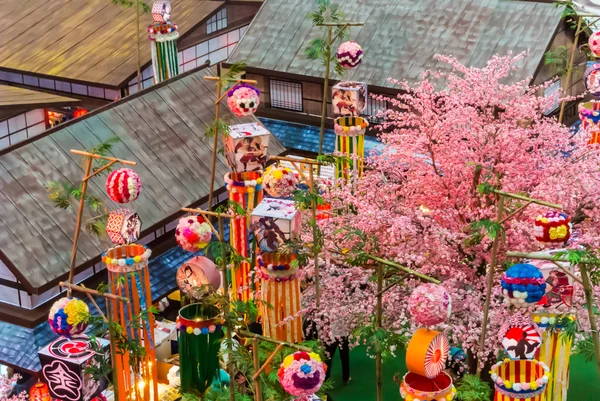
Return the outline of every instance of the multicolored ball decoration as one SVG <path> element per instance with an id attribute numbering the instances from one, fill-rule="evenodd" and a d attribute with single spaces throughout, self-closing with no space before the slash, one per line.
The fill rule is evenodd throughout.
<path id="1" fill-rule="evenodd" d="M 421 285 L 413 290 L 408 302 L 408 308 L 415 321 L 420 325 L 427 326 L 434 326 L 445 322 L 450 317 L 451 309 L 451 300 L 450 295 L 444 287 L 436 284 L 429 283 Z"/>
<path id="2" fill-rule="evenodd" d="M 237 116 L 246 116 L 253 115 L 256 111 L 260 103 L 260 91 L 251 85 L 244 83 L 240 83 L 231 88 L 228 92 L 228 98 L 227 103 L 230 110 Z"/>
<path id="3" fill-rule="evenodd" d="M 590 35 L 588 43 L 590 51 L 597 57 L 600 57 L 600 31 L 596 31 Z"/>
<path id="4" fill-rule="evenodd" d="M 347 41 L 340 45 L 337 51 L 337 59 L 341 66 L 348 69 L 353 68 L 357 66 L 362 62 L 363 56 L 363 51 L 360 45 L 353 41 Z"/>
<path id="5" fill-rule="evenodd" d="M 122 204 L 134 201 L 139 197 L 141 191 L 142 185 L 140 177 L 134 170 L 127 168 L 121 168 L 110 173 L 106 182 L 106 190 L 111 200 Z"/>
<path id="6" fill-rule="evenodd" d="M 183 217 L 180 219 L 175 231 L 177 243 L 184 249 L 189 252 L 195 252 L 204 248 L 207 246 L 211 239 L 212 233 L 210 225 L 202 216 L 195 216 L 192 215 Z"/>
<path id="7" fill-rule="evenodd" d="M 540 301 L 545 294 L 546 290 L 546 282 L 541 271 L 536 267 L 530 264 L 516 264 L 509 268 L 503 275 L 501 281 L 501 285 L 504 296 L 511 304 L 517 308 L 526 308 L 534 305 Z"/>
<path id="8" fill-rule="evenodd" d="M 585 69 L 584 78 L 584 84 L 585 88 L 591 95 L 596 96 L 600 96 L 600 63 L 595 63 Z"/>
<path id="9" fill-rule="evenodd" d="M 52 306 L 49 313 L 48 320 L 50 326 L 53 332 L 65 337 L 71 337 L 82 333 L 88 328 L 88 319 L 90 315 L 89 309 L 86 303 L 79 299 L 70 297 L 65 297 L 56 301 Z"/>
<path id="10" fill-rule="evenodd" d="M 566 241 L 570 238 L 570 219 L 566 214 L 554 211 L 538 216 L 535 221 L 535 226 L 534 233 L 536 240 L 546 243 L 562 243 Z"/>
<path id="11" fill-rule="evenodd" d="M 307 397 L 317 392 L 320 388 L 325 380 L 326 364 L 321 361 L 318 354 L 299 351 L 286 357 L 279 369 L 278 374 L 279 380 L 284 390 L 293 396 L 300 397 Z"/>
<path id="12" fill-rule="evenodd" d="M 270 196 L 278 198 L 286 198 L 292 195 L 295 190 L 298 183 L 296 175 L 290 168 L 272 165 L 268 167 L 265 172 L 263 178 L 263 188 Z"/>

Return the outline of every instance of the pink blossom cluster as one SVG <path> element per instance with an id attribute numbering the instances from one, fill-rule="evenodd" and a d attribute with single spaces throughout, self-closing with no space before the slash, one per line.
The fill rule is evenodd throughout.
<path id="1" fill-rule="evenodd" d="M 13 391 L 15 385 L 20 378 L 20 375 L 16 374 L 9 378 L 4 375 L 0 375 L 0 401 L 25 401 L 29 399 L 29 398 L 25 391 L 15 395 L 10 395 Z"/>
<path id="2" fill-rule="evenodd" d="M 425 326 L 432 326 L 443 323 L 450 317 L 451 309 L 451 299 L 449 293 L 442 286 L 430 283 L 417 286 L 408 299 L 408 308 L 414 320 L 419 324 Z"/>

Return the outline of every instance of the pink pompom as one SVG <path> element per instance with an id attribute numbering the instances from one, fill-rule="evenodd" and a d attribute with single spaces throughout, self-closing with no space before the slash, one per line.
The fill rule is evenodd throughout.
<path id="1" fill-rule="evenodd" d="M 127 203 L 136 200 L 140 195 L 142 184 L 140 177 L 134 170 L 127 168 L 121 168 L 110 173 L 107 179 L 106 186 L 107 193 L 110 199 L 118 203 Z"/>
<path id="2" fill-rule="evenodd" d="M 451 299 L 449 294 L 445 288 L 439 285 L 433 284 L 423 284 L 416 288 L 412 293 L 408 302 L 408 308 L 413 317 L 418 324 L 426 326 L 433 326 L 445 322 L 449 317 L 451 310 Z"/>

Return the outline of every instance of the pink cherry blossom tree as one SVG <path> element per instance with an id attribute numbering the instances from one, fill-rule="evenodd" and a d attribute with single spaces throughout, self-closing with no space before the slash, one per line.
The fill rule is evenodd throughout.
<path id="1" fill-rule="evenodd" d="M 505 256 L 506 250 L 528 252 L 545 249 L 533 237 L 533 221 L 537 215 L 550 209 L 533 204 L 520 211 L 525 202 L 506 197 L 504 215 L 510 218 L 500 224 L 496 221 L 499 197 L 493 191 L 499 190 L 563 205 L 578 234 L 568 247 L 591 250 L 600 246 L 600 185 L 600 155 L 597 149 L 587 146 L 589 135 L 584 131 L 576 135 L 544 113 L 555 100 L 539 97 L 542 87 L 529 87 L 530 79 L 515 82 L 512 73 L 523 61 L 525 54 L 492 57 L 483 68 L 466 67 L 452 57 L 436 56 L 448 66 L 442 71 L 426 71 L 416 84 L 392 80 L 402 91 L 396 98 L 376 97 L 389 103 L 390 109 L 383 113 L 384 121 L 377 129 L 385 148 L 368 160 L 365 174 L 348 182 L 339 182 L 324 199 L 333 205 L 333 217 L 319 222 L 325 235 L 324 267 L 321 272 L 321 306 L 311 314 L 320 329 L 319 334 L 325 342 L 332 337 L 332 325 L 355 332 L 355 340 L 393 352 L 394 347 L 411 336 L 415 328 L 407 311 L 407 298 L 419 282 L 414 276 L 388 263 L 384 272 L 383 309 L 383 327 L 392 337 L 384 337 L 373 324 L 377 291 L 373 281 L 373 262 L 376 257 L 439 279 L 452 295 L 453 313 L 443 326 L 455 344 L 462 347 L 483 364 L 496 356 L 499 345 L 495 334 L 508 315 L 508 308 L 503 302 L 499 284 L 500 272 L 494 279 L 487 330 L 489 334 L 482 349 L 478 345 L 481 333 L 486 290 L 486 279 L 493 239 L 499 237 L 498 263 L 500 267 L 510 262 Z M 589 330 L 588 316 L 580 295 L 575 297 L 577 316 L 585 330 Z M 576 283 L 576 291 L 582 294 L 582 287 Z M 593 287 L 597 296 L 600 288 Z"/>
<path id="2" fill-rule="evenodd" d="M 13 393 L 13 389 L 17 381 L 20 377 L 17 373 L 10 378 L 4 375 L 0 375 L 0 401 L 25 401 L 29 399 L 29 398 L 25 392 L 19 393 L 21 394 L 11 395 Z"/>

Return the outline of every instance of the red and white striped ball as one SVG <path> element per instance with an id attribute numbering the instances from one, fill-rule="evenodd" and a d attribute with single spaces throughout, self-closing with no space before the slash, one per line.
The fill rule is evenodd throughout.
<path id="1" fill-rule="evenodd" d="M 110 173 L 106 182 L 106 188 L 109 198 L 118 203 L 127 203 L 136 200 L 140 195 L 142 184 L 140 177 L 134 170 L 127 168 L 121 168 Z"/>
<path id="2" fill-rule="evenodd" d="M 597 31 L 590 35 L 588 43 L 590 51 L 595 55 L 595 56 L 600 57 L 600 31 Z"/>

